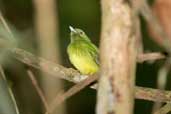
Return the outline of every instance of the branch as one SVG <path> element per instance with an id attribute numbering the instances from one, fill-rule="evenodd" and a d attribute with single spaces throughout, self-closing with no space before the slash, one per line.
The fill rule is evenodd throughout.
<path id="1" fill-rule="evenodd" d="M 171 111 L 171 104 L 169 103 L 166 104 L 157 111 L 153 114 L 166 114 Z"/>
<path id="2" fill-rule="evenodd" d="M 169 52 L 170 55 L 171 53 L 171 47 L 170 42 L 168 37 L 163 29 L 163 28 L 159 22 L 159 21 L 156 17 L 152 12 L 149 5 L 148 6 L 147 0 L 129 0 L 135 7 L 136 5 L 136 10 L 141 14 L 150 25 L 153 25 L 153 28 L 152 28 L 157 35 L 164 39 L 164 40 L 165 41 L 161 42 L 163 47 L 165 48 L 167 52 Z"/>
<path id="3" fill-rule="evenodd" d="M 101 62 L 100 60 L 101 66 L 99 84 L 97 100 L 97 114 L 106 114 L 110 112 L 114 112 L 116 114 L 132 114 L 133 110 L 134 98 L 134 87 L 135 81 L 136 63 L 137 51 L 135 28 L 134 23 L 135 25 L 135 20 L 133 20 L 133 14 L 132 10 L 126 1 L 122 0 L 101 0 L 102 2 L 102 29 L 100 47 L 100 54 Z"/>
<path id="4" fill-rule="evenodd" d="M 45 58 L 60 64 L 61 60 L 60 53 L 60 46 L 58 33 L 57 22 L 58 18 L 56 18 L 57 16 L 57 11 L 58 13 L 56 6 L 58 6 L 56 0 L 31 0 L 33 1 L 34 13 L 34 22 L 35 22 L 34 24 L 37 37 L 36 37 L 38 49 L 38 54 Z M 48 77 L 44 76 L 45 74 L 41 72 L 40 73 L 41 77 L 42 76 L 40 80 L 42 84 L 42 88 L 44 91 L 44 93 L 48 102 L 52 99 L 50 98 L 53 97 L 56 93 L 58 91 L 63 88 L 63 82 L 62 84 L 61 80 L 57 80 L 49 79 Z M 65 108 L 65 104 L 55 113 L 64 113 Z M 44 67 L 42 67 L 42 69 L 43 71 Z"/>
<path id="5" fill-rule="evenodd" d="M 167 91 L 156 89 L 141 87 L 136 86 L 135 89 L 135 98 L 140 99 L 152 101 L 157 102 L 165 102 L 170 103 L 171 101 L 171 91 Z"/>
<path id="6" fill-rule="evenodd" d="M 152 53 L 138 54 L 137 58 L 137 62 L 141 63 L 145 61 L 156 61 L 157 60 L 166 58 L 165 55 L 161 54 L 163 53 L 155 52 L 154 52 Z"/>
<path id="7" fill-rule="evenodd" d="M 52 113 L 56 107 L 70 97 L 77 93 L 81 90 L 85 88 L 85 87 L 98 79 L 98 76 L 96 75 L 92 75 L 94 76 L 91 76 L 80 82 L 75 85 L 64 93 L 65 92 L 62 92 L 58 95 L 57 96 L 51 104 L 50 107 L 51 105 L 50 109 L 50 113 Z M 47 111 L 46 114 L 48 113 Z"/>
<path id="8" fill-rule="evenodd" d="M 4 27 L 7 31 L 12 39 L 13 38 L 14 38 L 13 34 L 5 20 L 0 10 L 0 20 L 2 23 Z"/>
<path id="9" fill-rule="evenodd" d="M 87 77 L 79 74 L 81 73 L 77 73 L 79 72 L 71 68 L 66 68 L 58 64 L 56 64 L 53 62 L 48 61 L 42 58 L 37 57 L 34 55 L 24 50 L 17 48 L 12 48 L 14 49 L 10 50 L 11 54 L 18 60 L 28 65 L 38 69 L 41 70 L 41 68 L 44 68 L 43 71 L 44 72 L 51 74 L 53 76 L 67 80 L 75 83 L 79 82 L 84 79 Z"/>
<path id="10" fill-rule="evenodd" d="M 34 76 L 34 75 L 31 70 L 27 70 L 28 76 L 29 76 L 32 83 L 38 93 L 38 95 L 39 95 L 41 100 L 42 100 L 44 106 L 47 112 L 49 112 L 49 106 L 47 101 L 44 95 L 37 82 Z"/>
<path id="11" fill-rule="evenodd" d="M 164 90 L 165 90 L 167 84 L 167 80 L 169 75 L 168 75 L 171 68 L 171 59 L 170 61 L 171 58 L 169 58 L 165 61 L 164 65 L 162 65 L 158 71 L 157 76 L 157 89 Z M 155 110 L 158 110 L 162 105 L 162 103 L 157 103 L 159 102 L 155 103 L 154 104 L 152 110 L 152 114 L 155 114 L 153 113 L 157 111 Z"/>
<path id="12" fill-rule="evenodd" d="M 0 64 L 0 97 L 1 101 L 0 106 L 0 113 L 7 114 L 20 114 L 19 111 L 16 101 L 14 97 L 14 95 L 11 88 L 10 88 L 8 84 L 8 79 L 7 81 L 6 76 L 4 70 Z M 6 108 L 7 107 L 9 108 Z"/>
<path id="13" fill-rule="evenodd" d="M 50 76 L 55 76 L 53 77 L 59 78 L 72 82 L 77 83 L 87 78 L 88 76 L 81 75 L 79 72 L 71 68 L 67 68 L 58 64 L 56 64 L 53 62 L 51 62 L 39 57 L 37 57 L 34 55 L 22 49 L 16 48 L 12 48 L 14 49 L 10 50 L 11 54 L 18 60 L 23 63 L 33 67 L 37 69 L 41 70 L 41 65 L 46 66 L 46 68 L 43 72 L 50 74 Z M 137 99 L 141 99 L 153 101 L 158 102 L 171 102 L 171 92 L 169 91 L 161 91 L 157 89 L 148 88 L 140 87 L 135 87 L 135 96 Z M 158 95 L 162 96 L 159 99 Z"/>

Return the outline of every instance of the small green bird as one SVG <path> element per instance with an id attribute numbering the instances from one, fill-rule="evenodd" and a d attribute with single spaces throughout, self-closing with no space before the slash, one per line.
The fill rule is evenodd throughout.
<path id="1" fill-rule="evenodd" d="M 68 44 L 67 52 L 69 56 L 69 58 L 72 64 L 83 74 L 87 74 L 91 75 L 95 73 L 99 70 L 99 61 L 98 63 L 99 52 L 98 48 L 93 44 L 85 33 L 80 29 L 75 28 L 75 30 L 73 27 L 69 26 L 71 32 L 70 35 L 71 41 L 69 45 Z"/>

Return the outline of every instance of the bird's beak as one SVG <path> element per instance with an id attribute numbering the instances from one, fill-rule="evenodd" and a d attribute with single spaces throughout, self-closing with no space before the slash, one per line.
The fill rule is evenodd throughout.
<path id="1" fill-rule="evenodd" d="M 69 26 L 70 31 L 76 33 L 76 30 L 71 26 Z"/>

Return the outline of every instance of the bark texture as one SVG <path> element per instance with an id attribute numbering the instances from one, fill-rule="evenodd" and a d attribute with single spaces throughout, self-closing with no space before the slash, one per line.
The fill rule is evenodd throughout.
<path id="1" fill-rule="evenodd" d="M 133 110 L 134 98 L 134 82 L 135 78 L 136 58 L 136 51 L 137 53 L 135 42 L 135 30 L 133 24 L 134 24 L 133 20 L 133 14 L 130 7 L 128 5 L 124 0 L 102 0 L 102 28 L 100 48 L 101 71 L 101 76 L 99 82 L 97 108 L 97 114 L 105 114 L 109 113 L 109 111 L 112 111 L 112 113 L 119 114 L 132 114 Z M 112 106 L 112 110 L 110 109 L 111 105 Z M 109 107 L 109 109 L 105 108 Z"/>

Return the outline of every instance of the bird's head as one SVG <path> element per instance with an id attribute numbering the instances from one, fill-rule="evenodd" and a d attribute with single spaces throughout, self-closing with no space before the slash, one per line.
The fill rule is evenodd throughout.
<path id="1" fill-rule="evenodd" d="M 85 35 L 84 31 L 81 31 L 83 30 L 76 28 L 71 27 L 73 26 L 69 26 L 69 28 L 71 32 L 70 31 L 71 42 L 72 42 L 79 40 L 83 40 L 91 42 L 90 41 L 90 40 L 86 34 Z"/>

